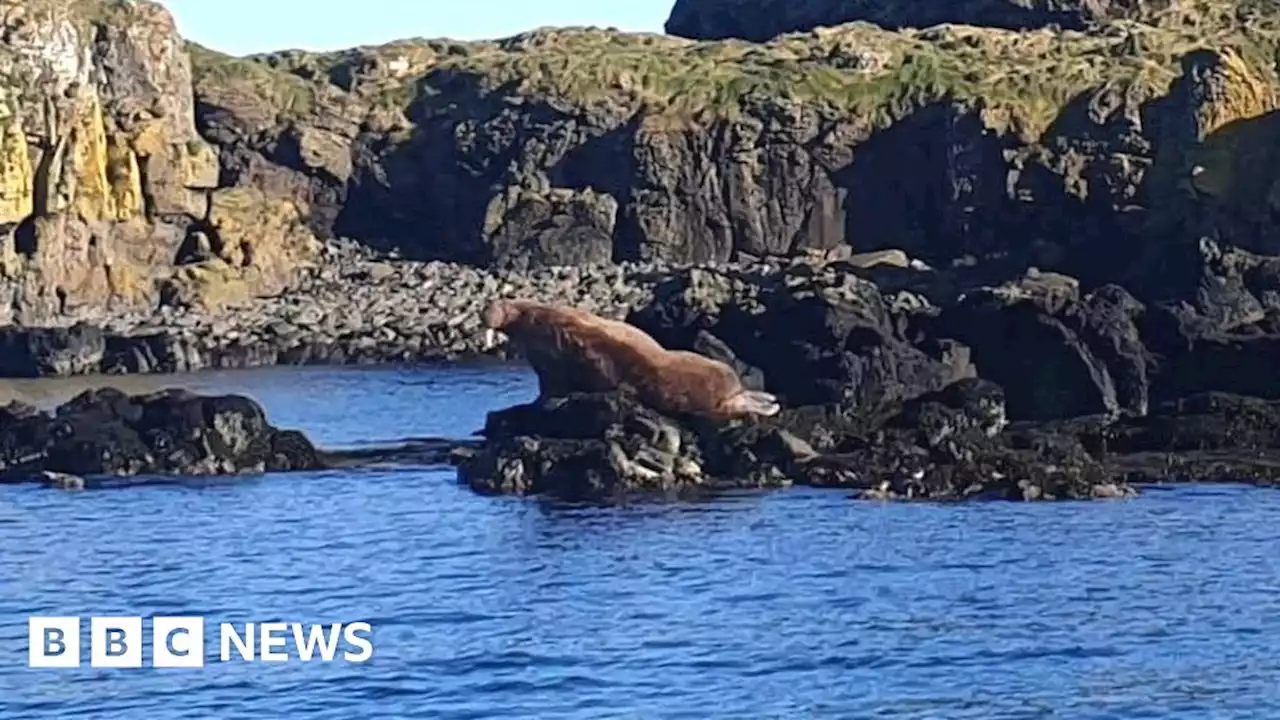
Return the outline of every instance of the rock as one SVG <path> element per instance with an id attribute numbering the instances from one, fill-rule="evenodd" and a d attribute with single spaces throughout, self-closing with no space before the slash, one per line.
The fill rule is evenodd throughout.
<path id="1" fill-rule="evenodd" d="M 578 191 L 559 189 L 540 192 L 511 188 L 492 200 L 487 210 L 483 231 L 492 253 L 491 265 L 497 268 L 522 271 L 542 266 L 588 266 L 608 264 L 612 261 L 613 242 L 618 204 L 611 196 L 588 190 Z"/>
<path id="2" fill-rule="evenodd" d="M 278 429 L 269 424 L 261 407 L 244 396 L 203 396 L 177 389 L 132 396 L 111 388 L 87 391 L 64 403 L 51 414 L 13 405 L 0 410 L 0 475 L 17 481 L 34 476 L 65 486 L 62 476 L 218 475 L 320 469 L 324 466 L 316 449 L 300 432 Z"/>
<path id="3" fill-rule="evenodd" d="M 1224 478 L 1273 483 L 1280 469 L 1280 397 L 1273 397 L 1262 364 L 1275 332 L 1237 339 L 1238 353 L 1257 352 L 1251 365 L 1237 362 L 1233 378 L 1222 355 L 1219 375 L 1192 372 L 1189 363 L 1210 357 L 1207 335 L 1150 321 L 1150 308 L 1114 284 L 1083 292 L 1075 278 L 1033 271 L 994 286 L 981 283 L 981 277 L 931 275 L 944 289 L 931 292 L 942 304 L 894 310 L 880 287 L 850 264 L 802 265 L 766 270 L 689 268 L 658 273 L 652 301 L 629 317 L 669 348 L 693 349 L 753 371 L 749 382 L 786 398 L 778 417 L 721 427 L 684 425 L 616 396 L 571 396 L 491 414 L 482 445 L 457 461 L 465 481 L 482 492 L 537 494 L 601 501 L 638 494 L 701 492 L 727 487 L 782 487 L 793 484 L 846 488 L 867 499 L 1000 500 L 1108 499 L 1131 497 L 1136 482 Z M 1193 376 L 1203 385 L 1250 386 L 1263 397 L 1199 392 Z"/>
<path id="4" fill-rule="evenodd" d="M 456 456 L 460 479 L 481 494 L 545 495 L 572 501 L 609 502 L 640 496 L 682 497 L 732 488 L 777 488 L 797 484 L 849 488 L 880 499 L 1058 499 L 1104 497 L 1094 487 L 1113 483 L 1116 496 L 1127 494 L 1127 486 L 1110 479 L 1104 467 L 1075 443 L 1073 452 L 1052 454 L 1009 447 L 991 435 L 990 410 L 979 410 L 972 419 L 963 419 L 965 410 L 951 409 L 953 432 L 922 442 L 913 437 L 914 430 L 892 431 L 893 422 L 860 434 L 849 420 L 835 450 L 820 452 L 802 437 L 816 427 L 800 414 L 790 412 L 769 422 L 716 428 L 682 426 L 616 394 L 576 394 L 542 406 L 519 406 L 489 414 L 483 446 Z"/>
<path id="5" fill-rule="evenodd" d="M 1127 492 L 1104 445 L 1111 432 L 1130 444 L 1168 432 L 1170 405 L 1216 394 L 1245 397 L 1243 410 L 1203 409 L 1197 433 L 1229 451 L 1228 431 L 1263 442 L 1280 389 L 1273 367 L 1280 335 L 1280 263 L 1275 146 L 1280 87 L 1274 68 L 1275 12 L 1262 4 L 931 2 L 788 3 L 680 0 L 671 16 L 687 32 L 771 40 L 710 42 L 588 28 L 542 29 L 495 41 L 410 40 L 338 53 L 283 52 L 235 59 L 181 41 L 167 12 L 151 2 L 0 3 L 7 42 L 0 49 L 0 235 L 1 375 L 168 371 L 269 364 L 422 361 L 510 351 L 485 345 L 476 312 L 494 294 L 548 298 L 631 320 L 667 344 L 729 361 L 749 385 L 779 394 L 789 411 L 774 424 L 725 430 L 677 427 L 638 408 L 576 401 L 556 415 L 580 434 L 548 439 L 546 416 L 518 435 L 495 434 L 470 460 L 478 487 L 598 496 L 633 487 L 669 491 L 720 484 L 833 484 L 885 498 L 1107 497 Z M 1186 447 L 1171 451 L 1194 469 L 1264 478 L 1265 468 Z M 1154 473 L 1150 449 L 1120 454 Z M 663 430 L 650 439 L 626 417 Z M 579 483 L 571 468 L 594 468 Z"/>
<path id="6" fill-rule="evenodd" d="M 1075 279 L 1053 274 L 1032 273 L 1014 282 L 970 292 L 940 314 L 933 331 L 941 336 L 952 337 L 968 347 L 978 374 L 1001 385 L 1008 394 L 1009 418 L 1042 420 L 1125 411 L 1144 413 L 1149 397 L 1148 371 L 1154 361 L 1140 337 L 1138 325 L 1145 307 L 1119 286 L 1106 286 L 1082 297 Z"/>
<path id="7" fill-rule="evenodd" d="M 902 268 L 910 267 L 912 261 L 902 250 L 884 250 L 865 253 L 858 253 L 850 255 L 845 261 L 855 268 L 868 268 L 880 265 Z"/>
<path id="8" fill-rule="evenodd" d="M 781 397 L 787 406 L 840 403 L 855 407 L 872 406 L 936 390 L 972 373 L 964 348 L 916 347 L 902 335 L 904 317 L 890 310 L 876 284 L 849 273 L 818 274 L 812 268 L 794 276 L 783 273 L 762 276 L 736 271 L 718 272 L 699 268 L 661 281 L 654 291 L 656 301 L 627 318 L 669 348 L 697 349 L 700 337 L 709 335 L 724 346 L 742 371 L 749 367 L 763 374 L 762 388 Z"/>
<path id="9" fill-rule="evenodd" d="M 1052 25 L 1079 30 L 1090 24 L 1110 19 L 1155 20 L 1168 3 L 1147 1 L 1129 2 L 1072 0 L 1050 3 L 1030 3 L 1023 0 L 912 0 L 903 3 L 883 0 L 677 0 L 665 25 L 666 33 L 697 39 L 738 38 L 760 43 L 785 33 L 840 25 L 856 21 L 871 22 L 886 28 L 929 27 L 946 23 L 1015 29 L 1043 28 Z"/>
<path id="10" fill-rule="evenodd" d="M 0 67 L 8 80 L 0 105 L 0 211 L 0 268 L 6 280 L 0 284 L 0 322 L 14 321 L 29 325 L 49 323 L 90 308 L 119 312 L 151 308 L 175 266 L 185 235 L 210 214 L 209 193 L 219 185 L 219 151 L 202 137 L 196 126 L 189 54 L 168 12 L 156 3 L 110 1 L 31 3 L 2 0 L 0 6 L 6 43 L 0 50 Z M 284 200 L 263 197 L 255 200 L 267 208 Z M 267 274 L 289 275 L 284 269 L 272 269 Z"/>
<path id="11" fill-rule="evenodd" d="M 86 482 L 84 478 L 76 475 L 46 471 L 42 471 L 35 476 L 39 482 L 58 489 L 73 491 L 85 490 L 86 486 Z"/>
<path id="12" fill-rule="evenodd" d="M 0 376 L 29 378 L 47 376 L 81 375 L 97 372 L 106 351 L 106 340 L 101 329 L 83 323 L 68 327 L 34 328 L 0 328 Z"/>
<path id="13" fill-rule="evenodd" d="M 704 437 L 647 408 L 616 394 L 574 394 L 545 405 L 522 405 L 489 414 L 484 431 L 485 443 L 478 451 L 461 460 L 458 477 L 476 491 L 488 494 L 545 494 L 568 500 L 589 501 L 614 500 L 639 495 L 682 495 L 711 488 L 775 486 L 788 484 L 785 478 L 756 462 L 742 477 L 728 472 L 735 459 L 720 453 L 704 457 Z"/>
<path id="14" fill-rule="evenodd" d="M 180 264 L 162 290 L 162 298 L 169 304 L 215 309 L 227 305 L 244 303 L 257 296 L 274 295 L 292 285 L 297 273 L 318 259 L 319 244 L 303 222 L 296 206 L 288 202 L 267 197 L 255 188 L 245 187 L 218 190 L 213 193 L 208 212 L 207 235 L 198 229 L 192 236 L 196 243 L 189 262 Z"/>
<path id="15" fill-rule="evenodd" d="M 1261 253 L 1278 252 L 1269 206 L 1275 163 L 1254 162 L 1235 148 L 1269 146 L 1279 83 L 1266 62 L 1275 30 L 1265 7 L 1218 1 L 1196 9 L 1161 3 L 898 2 L 800 2 L 780 10 L 767 0 L 681 0 L 671 25 L 700 25 L 714 13 L 724 23 L 830 27 L 756 43 L 704 42 L 593 29 L 543 29 L 492 42 L 408 40 L 332 54 L 291 51 L 234 59 L 180 40 L 166 11 L 154 3 L 89 0 L 38 11 L 8 0 L 11 40 L 0 59 L 14 79 L 14 92 L 0 100 L 0 176 L 0 227 L 13 234 L 0 256 L 0 305 L 26 326 L 51 323 L 80 306 L 144 312 L 157 302 L 233 304 L 293 287 L 310 235 L 330 242 L 343 235 L 407 258 L 520 268 L 617 262 L 716 263 L 855 248 L 857 259 L 876 253 L 920 271 L 971 258 L 1021 271 L 1031 265 L 1077 278 L 1089 289 L 1112 281 L 1148 301 L 1116 275 L 1149 265 L 1150 255 L 1206 237 Z M 488 102 L 499 85 L 511 102 Z M 220 265 L 191 269 L 217 257 L 235 272 Z"/>
<path id="16" fill-rule="evenodd" d="M 896 16 L 889 29 L 859 22 L 774 38 L 765 43 L 701 42 L 590 29 L 544 29 L 493 42 L 403 41 L 332 56 L 287 52 L 242 59 L 194 50 L 201 129 L 221 146 L 224 179 L 309 208 L 310 223 L 320 236 L 347 235 L 412 258 L 473 263 L 559 263 L 591 258 L 689 263 L 726 262 L 746 257 L 783 257 L 851 245 L 860 253 L 898 249 L 924 267 L 945 267 L 965 255 L 1061 272 L 1095 285 L 1092 273 L 1127 265 L 1171 228 L 1189 236 L 1211 229 L 1263 243 L 1271 221 L 1255 212 L 1250 223 L 1230 223 L 1208 195 L 1184 193 L 1200 148 L 1241 123 L 1264 124 L 1277 84 L 1261 58 L 1274 31 L 1266 17 L 1240 12 L 1226 0 L 1200 13 L 1197 33 L 1184 30 L 1190 11 L 1157 3 L 1058 3 L 1051 9 L 1005 0 L 975 3 L 841 3 L 812 0 L 793 10 L 843 8 L 858 17 Z M 739 1 L 725 21 L 788 21 L 767 0 Z M 1252 207 L 1263 208 L 1271 165 L 1245 163 Z M 483 102 L 495 85 L 511 88 L 510 103 Z M 583 55 L 599 58 L 588 77 L 569 60 Z M 634 57 L 654 58 L 644 74 L 635 72 Z M 1222 156 L 1235 158 L 1230 148 L 1259 145 L 1223 141 Z M 966 25 L 937 25 L 940 16 L 964 17 Z M 1018 83 L 999 81 L 1011 67 Z"/>

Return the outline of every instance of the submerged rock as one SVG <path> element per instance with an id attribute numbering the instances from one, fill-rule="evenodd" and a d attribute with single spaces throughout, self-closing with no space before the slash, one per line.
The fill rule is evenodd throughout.
<path id="1" fill-rule="evenodd" d="M 318 451 L 301 432 L 272 427 L 258 403 L 238 395 L 204 396 L 179 389 L 132 396 L 111 388 L 85 391 L 48 414 L 17 402 L 0 409 L 0 478 L 15 482 L 34 478 L 66 488 L 65 477 L 100 475 L 216 475 L 316 469 L 324 467 Z"/>

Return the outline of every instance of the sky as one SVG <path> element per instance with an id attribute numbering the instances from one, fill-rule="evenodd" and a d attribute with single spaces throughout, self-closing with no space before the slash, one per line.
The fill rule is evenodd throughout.
<path id="1" fill-rule="evenodd" d="M 159 0 L 172 11 L 182 36 L 212 49 L 235 55 L 287 49 L 334 50 L 413 37 L 445 37 L 463 40 L 502 38 L 541 26 L 593 25 L 631 31 L 660 32 L 674 0 Z"/>

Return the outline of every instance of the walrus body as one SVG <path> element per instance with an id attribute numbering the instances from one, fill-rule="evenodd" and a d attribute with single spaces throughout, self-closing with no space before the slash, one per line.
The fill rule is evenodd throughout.
<path id="1" fill-rule="evenodd" d="M 744 389 L 736 372 L 729 365 L 692 352 L 666 349 L 636 326 L 576 309 L 523 300 L 496 300 L 484 312 L 485 327 L 506 333 L 523 351 L 539 378 L 540 400 L 575 392 L 605 392 L 617 390 L 632 393 L 640 402 L 668 414 L 685 414 L 716 420 L 775 415 L 781 408 L 772 394 Z"/>

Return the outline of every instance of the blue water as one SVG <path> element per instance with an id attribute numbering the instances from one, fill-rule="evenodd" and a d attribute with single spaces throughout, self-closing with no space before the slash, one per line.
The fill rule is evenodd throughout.
<path id="1" fill-rule="evenodd" d="M 1255 718 L 1280 716 L 1280 592 L 1274 527 L 1280 527 L 1280 493 L 1226 486 L 1151 491 L 1133 501 L 1066 504 L 881 504 L 853 502 L 836 490 L 746 494 L 699 504 L 578 509 L 531 500 L 479 497 L 456 485 L 448 469 L 424 467 L 347 473 L 318 473 L 71 493 L 36 487 L 0 487 L 0 718 L 693 718 Z M 303 429 L 330 447 L 424 435 L 464 435 L 479 427 L 487 410 L 532 397 L 534 384 L 524 371 L 306 369 L 221 373 L 154 381 L 249 393 L 264 402 L 274 423 Z M 371 622 L 375 655 L 366 663 L 220 663 L 214 637 L 203 669 L 28 669 L 25 619 L 29 615 L 204 614 L 212 621 Z M 52 400 L 71 390 L 32 385 L 14 390 Z"/>

